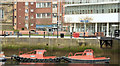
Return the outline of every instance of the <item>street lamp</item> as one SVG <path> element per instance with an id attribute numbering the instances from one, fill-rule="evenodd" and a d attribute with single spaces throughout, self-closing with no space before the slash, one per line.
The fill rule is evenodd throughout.
<path id="1" fill-rule="evenodd" d="M 57 22 L 57 39 L 58 37 L 58 20 Z"/>

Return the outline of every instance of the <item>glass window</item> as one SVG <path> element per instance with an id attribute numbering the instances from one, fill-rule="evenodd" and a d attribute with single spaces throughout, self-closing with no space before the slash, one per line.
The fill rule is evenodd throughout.
<path id="1" fill-rule="evenodd" d="M 53 4 L 53 8 L 57 8 L 57 4 Z"/>
<path id="2" fill-rule="evenodd" d="M 51 17 L 51 13 L 47 13 L 47 17 Z"/>
<path id="3" fill-rule="evenodd" d="M 25 16 L 25 19 L 28 20 L 28 16 Z"/>
<path id="4" fill-rule="evenodd" d="M 114 9 L 114 13 L 116 13 L 116 9 Z"/>
<path id="5" fill-rule="evenodd" d="M 28 13 L 28 9 L 25 9 L 25 13 Z"/>
<path id="6" fill-rule="evenodd" d="M 113 9 L 111 9 L 111 13 L 113 13 Z"/>
<path id="7" fill-rule="evenodd" d="M 32 19 L 35 17 L 31 16 L 31 20 Z"/>
<path id="8" fill-rule="evenodd" d="M 57 17 L 57 13 L 55 14 L 53 14 L 53 18 L 56 18 Z"/>
<path id="9" fill-rule="evenodd" d="M 104 13 L 104 9 L 102 9 L 102 13 Z"/>
<path id="10" fill-rule="evenodd" d="M 42 54 L 42 52 L 38 52 L 38 54 Z"/>
<path id="11" fill-rule="evenodd" d="M 41 16 L 41 14 L 37 13 L 36 16 L 36 18 L 40 18 Z"/>
<path id="12" fill-rule="evenodd" d="M 119 7 L 117 12 L 119 13 L 120 11 Z"/>
<path id="13" fill-rule="evenodd" d="M 31 5 L 35 4 L 33 3 L 35 2 L 31 2 Z"/>
<path id="14" fill-rule="evenodd" d="M 47 3 L 48 7 L 51 7 L 51 3 Z"/>
<path id="15" fill-rule="evenodd" d="M 4 13 L 2 9 L 0 9 L 0 19 L 4 17 Z"/>
<path id="16" fill-rule="evenodd" d="M 88 52 L 87 55 L 90 55 Z"/>
<path id="17" fill-rule="evenodd" d="M 17 2 L 14 2 L 14 4 L 17 4 Z"/>
<path id="18" fill-rule="evenodd" d="M 26 7 L 28 4 L 28 2 L 25 2 Z"/>
<path id="19" fill-rule="evenodd" d="M 33 10 L 35 9 L 31 9 L 31 12 L 35 11 Z"/>
<path id="20" fill-rule="evenodd" d="M 42 13 L 42 18 L 45 18 L 45 13 Z"/>

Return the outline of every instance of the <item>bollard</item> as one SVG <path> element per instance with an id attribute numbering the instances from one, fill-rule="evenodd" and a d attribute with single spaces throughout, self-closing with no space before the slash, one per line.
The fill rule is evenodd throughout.
<path id="1" fill-rule="evenodd" d="M 29 30 L 29 39 L 31 35 L 30 31 Z"/>
<path id="2" fill-rule="evenodd" d="M 44 39 L 45 37 L 45 31 L 44 33 Z"/>
<path id="3" fill-rule="evenodd" d="M 70 38 L 72 38 L 72 32 L 69 34 L 71 34 Z"/>
<path id="4" fill-rule="evenodd" d="M 19 32 L 17 32 L 17 37 L 19 37 Z"/>
<path id="5" fill-rule="evenodd" d="M 4 37 L 6 37 L 5 34 L 5 30 L 4 33 Z"/>
<path id="6" fill-rule="evenodd" d="M 85 37 L 85 31 L 84 33 L 84 39 Z"/>

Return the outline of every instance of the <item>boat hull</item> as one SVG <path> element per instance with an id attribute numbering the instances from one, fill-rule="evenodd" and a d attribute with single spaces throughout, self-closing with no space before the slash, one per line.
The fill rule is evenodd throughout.
<path id="1" fill-rule="evenodd" d="M 19 62 L 33 62 L 46 63 L 51 63 L 56 62 L 60 62 L 60 59 L 59 58 L 51 59 L 53 58 L 47 59 L 37 59 L 25 58 L 17 56 L 12 56 L 11 59 L 14 59 L 18 61 Z"/>
<path id="2" fill-rule="evenodd" d="M 70 63 L 109 63 L 110 59 L 104 59 L 94 60 L 90 60 L 78 59 L 72 59 L 67 57 L 63 57 L 64 60 L 69 62 Z"/>
<path id="3" fill-rule="evenodd" d="M 4 58 L 0 58 L 0 61 L 6 61 L 8 59 Z"/>

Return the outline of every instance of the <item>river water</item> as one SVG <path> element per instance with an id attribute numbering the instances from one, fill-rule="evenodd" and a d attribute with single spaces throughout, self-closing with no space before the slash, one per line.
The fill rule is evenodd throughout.
<path id="1" fill-rule="evenodd" d="M 87 64 L 73 63 L 22 63 L 10 60 L 9 60 L 5 62 L 0 62 L 0 66 L 120 66 L 117 64 Z"/>

